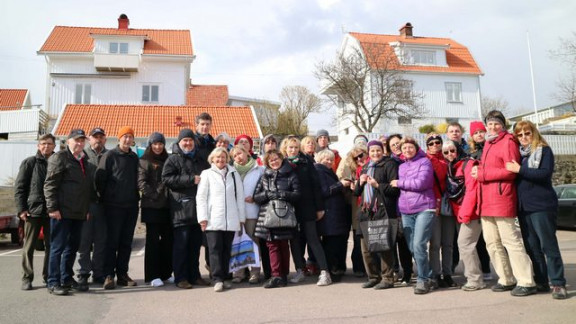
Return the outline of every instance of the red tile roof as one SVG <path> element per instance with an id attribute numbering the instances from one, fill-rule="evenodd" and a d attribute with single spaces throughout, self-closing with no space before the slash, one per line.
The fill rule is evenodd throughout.
<path id="1" fill-rule="evenodd" d="M 143 54 L 185 55 L 193 55 L 191 38 L 189 30 L 165 30 L 143 29 L 125 29 L 103 28 L 55 26 L 51 33 L 41 48 L 39 52 L 93 52 L 93 39 L 90 35 L 113 35 L 146 36 Z"/>
<path id="2" fill-rule="evenodd" d="M 25 89 L 0 89 L 0 111 L 13 110 L 20 110 L 25 103 L 26 96 L 29 90 Z"/>
<path id="3" fill-rule="evenodd" d="M 95 127 L 101 127 L 107 131 L 109 136 L 115 137 L 116 131 L 123 126 L 131 126 L 135 131 L 135 138 L 146 138 L 153 132 L 157 131 L 162 133 L 168 138 L 177 138 L 180 128 L 195 128 L 194 117 L 203 112 L 209 113 L 213 119 L 213 126 L 211 132 L 214 136 L 224 131 L 232 137 L 242 134 L 246 134 L 254 138 L 260 138 L 260 130 L 250 107 L 238 107 L 176 106 L 130 105 L 84 105 L 68 104 L 64 109 L 56 126 L 55 136 L 66 136 L 72 128 L 81 128 L 88 132 Z M 179 127 L 175 123 L 178 116 L 182 116 L 182 123 Z"/>
<path id="4" fill-rule="evenodd" d="M 466 47 L 449 38 L 419 37 L 406 37 L 399 35 L 391 35 L 369 34 L 351 32 L 350 35 L 357 39 L 360 43 L 364 52 L 368 53 L 376 51 L 375 60 L 369 63 L 374 67 L 380 65 L 391 57 L 393 58 L 392 65 L 402 71 L 446 72 L 459 73 L 483 74 L 481 70 L 475 61 L 472 55 Z M 396 42 L 408 44 L 446 45 L 450 46 L 446 50 L 446 55 L 447 67 L 435 66 L 407 65 L 401 65 L 389 44 L 392 42 Z"/>
<path id="5" fill-rule="evenodd" d="M 226 85 L 197 85 L 191 84 L 187 92 L 187 99 L 186 101 L 187 105 L 208 106 L 226 106 L 228 102 L 229 97 L 228 88 Z"/>

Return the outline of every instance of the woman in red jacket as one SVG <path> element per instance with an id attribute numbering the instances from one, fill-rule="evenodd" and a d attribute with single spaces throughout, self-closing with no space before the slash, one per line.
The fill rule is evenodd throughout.
<path id="1" fill-rule="evenodd" d="M 519 147 L 515 137 L 505 129 L 505 117 L 500 111 L 494 110 L 487 114 L 485 121 L 488 131 L 481 161 L 478 166 L 474 166 L 471 171 L 471 176 L 477 179 L 479 184 L 478 197 L 478 213 L 481 217 L 482 228 L 488 251 L 499 279 L 497 284 L 491 288 L 493 292 L 511 291 L 512 296 L 527 296 L 537 292 L 533 278 L 532 264 L 524 248 L 520 231 L 515 224 L 515 218 L 517 214 L 517 194 L 514 182 L 516 174 L 507 170 L 505 166 L 506 162 L 515 161 L 520 161 Z"/>

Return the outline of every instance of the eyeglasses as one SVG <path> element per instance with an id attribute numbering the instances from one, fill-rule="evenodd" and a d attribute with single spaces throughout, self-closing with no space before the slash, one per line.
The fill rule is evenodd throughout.
<path id="1" fill-rule="evenodd" d="M 400 142 L 395 143 L 389 145 L 395 147 L 396 147 L 400 145 Z"/>
<path id="2" fill-rule="evenodd" d="M 431 146 L 436 145 L 440 145 L 443 143 L 440 141 L 434 141 L 430 142 L 426 145 L 430 147 Z"/>
<path id="3" fill-rule="evenodd" d="M 455 153 L 456 151 L 456 149 L 450 149 L 446 151 L 443 151 L 444 156 L 445 155 L 448 155 L 450 153 Z"/>
<path id="4" fill-rule="evenodd" d="M 361 154 L 355 157 L 355 159 L 360 159 L 364 158 L 364 153 Z"/>
<path id="5" fill-rule="evenodd" d="M 518 133 L 516 134 L 517 138 L 528 137 L 532 135 L 532 132 L 528 131 L 529 132 L 522 133 Z"/>

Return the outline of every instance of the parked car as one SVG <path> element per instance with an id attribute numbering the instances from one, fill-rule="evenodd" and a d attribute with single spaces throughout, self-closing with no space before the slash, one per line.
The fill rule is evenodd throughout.
<path id="1" fill-rule="evenodd" d="M 16 215 L 2 215 L 0 218 L 0 233 L 9 233 L 11 236 L 11 242 L 18 245 L 22 246 L 24 235 L 24 231 L 23 226 L 19 226 L 21 221 Z"/>
<path id="2" fill-rule="evenodd" d="M 558 196 L 559 210 L 557 221 L 557 227 L 561 228 L 572 229 L 576 229 L 576 184 L 567 184 L 565 185 L 559 185 L 554 187 Z"/>

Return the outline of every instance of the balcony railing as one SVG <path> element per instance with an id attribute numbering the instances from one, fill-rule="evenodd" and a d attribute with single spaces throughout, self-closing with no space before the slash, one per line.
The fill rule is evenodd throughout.
<path id="1" fill-rule="evenodd" d="M 140 59 L 140 55 L 136 54 L 118 54 L 98 53 L 94 53 L 94 65 L 97 71 L 124 72 L 137 72 L 139 67 Z"/>

